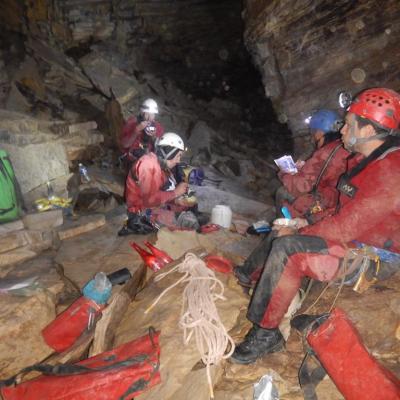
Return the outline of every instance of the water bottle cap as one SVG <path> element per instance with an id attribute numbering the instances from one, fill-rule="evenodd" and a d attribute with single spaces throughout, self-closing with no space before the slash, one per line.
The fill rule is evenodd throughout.
<path id="1" fill-rule="evenodd" d="M 98 290 L 100 292 L 104 290 L 109 287 L 111 287 L 111 283 L 104 272 L 98 272 L 95 276 L 94 281 L 94 285 L 97 291 Z"/>

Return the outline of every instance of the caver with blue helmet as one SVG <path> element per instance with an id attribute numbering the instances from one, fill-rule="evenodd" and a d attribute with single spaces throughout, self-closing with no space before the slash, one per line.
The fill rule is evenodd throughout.
<path id="1" fill-rule="evenodd" d="M 314 138 L 315 143 L 317 148 L 320 148 L 324 145 L 341 137 L 339 131 L 343 124 L 343 122 L 338 113 L 332 110 L 326 109 L 320 109 L 312 114 L 309 120 L 309 125 L 310 131 Z"/>
<path id="2" fill-rule="evenodd" d="M 278 177 L 283 185 L 276 191 L 275 200 L 277 217 L 282 217 L 282 207 L 286 207 L 294 218 L 306 218 L 310 224 L 315 223 L 322 219 L 335 213 L 339 195 L 337 184 L 340 176 L 346 172 L 348 158 L 350 154 L 343 146 L 339 130 L 342 124 L 339 114 L 332 110 L 320 109 L 304 122 L 308 123 L 317 148 L 307 160 L 296 163 L 298 172 L 294 174 L 279 172 Z M 246 285 L 250 285 L 259 271 L 263 268 L 271 248 L 275 233 L 270 233 L 254 250 L 242 265 L 234 269 L 240 283 Z"/>

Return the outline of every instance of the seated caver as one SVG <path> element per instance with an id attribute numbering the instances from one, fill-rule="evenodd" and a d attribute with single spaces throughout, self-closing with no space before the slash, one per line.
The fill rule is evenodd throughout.
<path id="1" fill-rule="evenodd" d="M 119 231 L 118 235 L 126 235 L 131 233 L 142 234 L 149 233 L 156 230 L 156 222 L 160 222 L 166 225 L 175 223 L 175 213 L 183 211 L 187 211 L 191 204 L 180 197 L 186 193 L 188 189 L 188 183 L 182 182 L 177 185 L 171 170 L 180 162 L 182 154 L 185 149 L 183 141 L 179 135 L 171 132 L 164 134 L 160 139 L 156 147 L 156 152 L 144 155 L 134 163 L 129 172 L 126 181 L 125 195 L 128 213 L 128 219 L 126 225 Z"/>
<path id="2" fill-rule="evenodd" d="M 313 155 L 301 165 L 297 174 L 277 174 L 284 185 L 276 193 L 276 207 L 279 212 L 282 206 L 286 206 L 293 217 L 305 217 L 309 224 L 314 223 L 329 215 L 334 214 L 338 202 L 339 192 L 337 188 L 337 184 L 340 177 L 351 165 L 360 160 L 361 155 L 350 158 L 351 153 L 344 148 L 338 131 L 343 122 L 334 110 L 320 109 L 312 115 L 309 122 L 310 132 L 317 148 Z M 275 236 L 275 231 L 271 231 L 254 250 L 246 260 L 243 265 L 235 268 L 235 274 L 243 286 L 252 286 L 258 277 L 270 252 L 272 241 Z"/>
<path id="3" fill-rule="evenodd" d="M 306 217 L 310 223 L 316 222 L 326 216 L 334 213 L 337 204 L 339 192 L 336 187 L 340 176 L 346 171 L 347 159 L 351 154 L 343 146 L 340 137 L 339 130 L 343 122 L 338 114 L 334 110 L 321 109 L 314 113 L 310 119 L 309 126 L 316 148 L 311 157 L 304 162 L 297 162 L 298 173 L 294 174 L 280 172 L 278 176 L 283 186 L 276 192 L 276 206 L 278 215 L 282 206 L 287 206 L 293 217 Z"/>
<path id="4" fill-rule="evenodd" d="M 400 139 L 399 135 L 400 115 L 400 95 L 392 90 L 381 88 L 373 88 L 365 91 L 358 95 L 349 107 L 341 133 L 345 149 L 360 154 L 364 157 L 345 173 L 338 184 L 340 194 L 338 212 L 312 225 L 305 226 L 298 231 L 286 227 L 279 230 L 252 296 L 247 315 L 253 326 L 241 343 L 237 345 L 231 358 L 233 362 L 248 364 L 267 353 L 275 352 L 283 347 L 284 341 L 278 327 L 290 304 L 301 284 L 302 279 L 307 277 L 321 281 L 330 281 L 336 278 L 340 270 L 340 266 L 354 241 L 398 253 L 400 252 L 400 198 L 397 193 L 400 183 Z"/>
<path id="5" fill-rule="evenodd" d="M 148 98 L 140 105 L 140 114 L 136 117 L 130 117 L 125 123 L 123 127 L 120 139 L 120 147 L 123 154 L 121 157 L 126 160 L 128 165 L 135 161 L 143 155 L 150 152 L 153 152 L 155 148 L 155 141 L 163 135 L 164 130 L 161 124 L 155 120 L 156 116 L 159 112 L 158 106 L 155 100 Z"/>

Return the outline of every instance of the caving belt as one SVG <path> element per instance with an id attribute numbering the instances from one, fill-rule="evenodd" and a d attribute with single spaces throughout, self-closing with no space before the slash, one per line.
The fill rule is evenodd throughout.
<path id="1" fill-rule="evenodd" d="M 58 365 L 38 364 L 25 368 L 16 375 L 0 382 L 1 394 L 4 400 L 19 400 L 23 399 L 36 400 L 52 400 L 56 399 L 71 400 L 85 400 L 99 397 L 100 390 L 103 398 L 110 400 L 128 400 L 160 382 L 159 368 L 160 364 L 159 359 L 160 352 L 159 341 L 159 332 L 155 332 L 154 328 L 150 328 L 148 334 L 118 347 L 75 364 L 64 364 Z M 44 375 L 12 387 L 20 376 L 33 371 L 38 371 Z"/>
<path id="2" fill-rule="evenodd" d="M 328 374 L 338 389 L 347 400 L 395 400 L 400 398 L 400 381 L 388 370 L 378 363 L 365 347 L 359 334 L 347 315 L 340 308 L 335 308 L 329 313 L 318 316 L 300 315 L 294 318 L 291 323 L 292 327 L 302 332 L 303 342 L 306 349 L 306 355 L 299 370 L 299 380 L 305 400 L 317 400 L 316 387 L 321 380 Z"/>

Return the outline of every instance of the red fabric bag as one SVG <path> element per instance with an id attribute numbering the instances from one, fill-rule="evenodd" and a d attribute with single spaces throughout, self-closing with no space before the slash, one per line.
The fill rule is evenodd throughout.
<path id="1" fill-rule="evenodd" d="M 356 329 L 352 323 L 341 309 L 335 308 L 326 320 L 317 328 L 307 335 L 307 341 L 313 350 L 316 356 L 339 390 L 347 400 L 400 400 L 400 380 L 378 363 L 365 347 Z"/>
<path id="2" fill-rule="evenodd" d="M 103 400 L 130 400 L 146 390 L 160 382 L 159 365 L 160 348 L 159 343 L 159 332 L 155 332 L 122 345 L 117 348 L 72 365 L 49 366 L 57 376 L 44 375 L 13 387 L 4 387 L 0 390 L 4 400 L 86 400 L 90 399 Z M 27 372 L 33 370 L 44 371 L 38 367 L 42 365 L 38 365 L 27 368 L 21 372 Z"/>
<path id="3" fill-rule="evenodd" d="M 48 325 L 42 330 L 42 335 L 47 344 L 57 352 L 63 352 L 73 345 L 75 342 L 87 328 L 89 322 L 90 314 L 92 314 L 93 321 L 98 318 L 105 306 L 106 305 L 99 305 L 92 300 L 83 296 L 78 299 L 68 308 L 60 314 Z"/>

